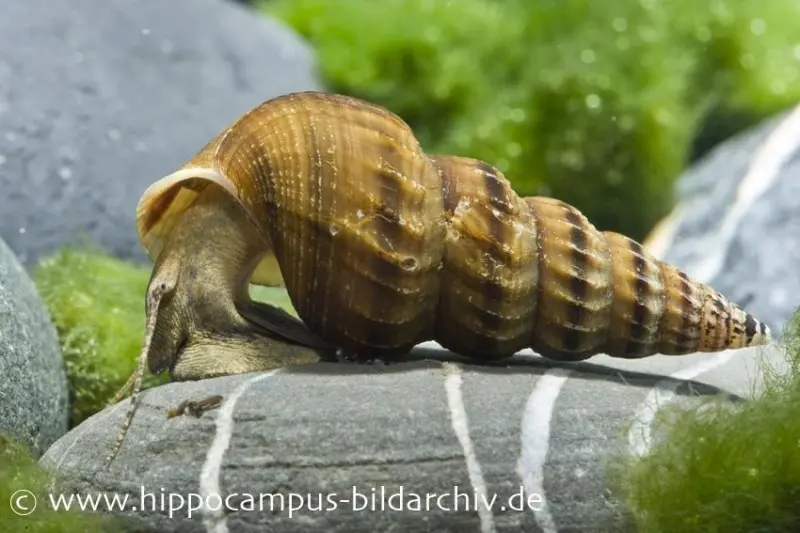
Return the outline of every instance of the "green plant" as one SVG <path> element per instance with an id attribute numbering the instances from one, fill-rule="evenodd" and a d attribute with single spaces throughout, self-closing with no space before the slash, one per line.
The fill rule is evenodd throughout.
<path id="1" fill-rule="evenodd" d="M 45 259 L 36 267 L 33 278 L 54 322 L 62 349 L 69 386 L 71 410 L 70 427 L 74 427 L 91 415 L 103 409 L 135 368 L 144 334 L 145 307 L 144 297 L 150 274 L 150 267 L 116 259 L 95 248 L 87 247 L 83 249 L 65 249 Z M 295 314 L 285 289 L 254 287 L 251 292 L 254 298 L 279 306 Z M 144 382 L 145 388 L 164 383 L 170 379 L 166 373 L 159 376 L 147 375 Z"/>
<path id="2" fill-rule="evenodd" d="M 261 2 L 262 9 L 287 23 L 315 47 L 326 88 L 381 103 L 401 116 L 413 127 L 426 151 L 478 157 L 498 166 L 521 194 L 551 194 L 577 206 L 601 229 L 617 230 L 639 239 L 673 206 L 672 184 L 692 155 L 692 145 L 709 113 L 747 117 L 747 122 L 716 122 L 739 129 L 796 102 L 800 95 L 795 28 L 791 21 L 800 15 L 800 4 L 791 0 L 735 0 L 706 2 L 638 0 L 598 1 L 463 0 L 455 3 L 426 0 L 387 0 L 379 3 L 356 0 L 270 0 Z M 724 138 L 735 131 L 717 132 L 714 139 Z"/>
<path id="3" fill-rule="evenodd" d="M 71 428 L 102 409 L 124 383 L 135 366 L 144 331 L 144 298 L 149 272 L 143 267 L 116 260 L 93 248 L 80 249 L 65 249 L 43 260 L 33 272 L 34 280 L 54 322 L 61 344 L 69 386 L 71 410 L 70 423 Z M 164 382 L 164 376 L 154 378 L 147 376 L 146 386 Z"/>
<path id="4" fill-rule="evenodd" d="M 71 510 L 55 509 L 49 504 L 49 496 L 56 498 L 60 495 L 57 489 L 58 479 L 51 479 L 51 474 L 43 470 L 25 447 L 0 434 L 0 531 L 7 532 L 48 533 L 73 533 L 89 531 L 100 533 L 121 530 L 121 524 L 113 517 L 78 512 L 74 506 Z M 17 497 L 23 497 L 19 502 L 30 510 L 36 497 L 35 509 L 25 516 L 17 515 L 15 511 L 21 507 L 13 507 Z M 17 491 L 30 491 L 25 495 Z"/>
<path id="5" fill-rule="evenodd" d="M 613 463 L 611 471 L 615 486 L 635 521 L 640 533 L 663 533 L 681 531 L 740 533 L 791 533 L 800 529 L 800 390 L 800 310 L 782 338 L 787 354 L 787 364 L 781 369 L 768 365 L 764 366 L 763 388 L 747 402 L 734 404 L 718 398 L 700 402 L 697 407 L 673 406 L 665 410 L 659 418 L 657 427 L 660 437 L 648 454 L 641 458 L 623 457 Z"/>

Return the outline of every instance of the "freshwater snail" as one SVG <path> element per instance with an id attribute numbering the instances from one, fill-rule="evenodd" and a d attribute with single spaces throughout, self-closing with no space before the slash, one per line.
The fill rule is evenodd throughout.
<path id="1" fill-rule="evenodd" d="M 392 358 L 429 339 L 474 359 L 503 359 L 527 347 L 548 358 L 579 361 L 600 353 L 627 358 L 740 348 L 769 343 L 770 329 L 716 291 L 653 257 L 637 242 L 616 233 L 599 231 L 575 208 L 553 198 L 518 196 L 501 172 L 487 163 L 465 157 L 425 154 L 407 124 L 385 108 L 352 97 L 307 91 L 265 101 L 231 123 L 177 171 L 155 182 L 144 192 L 136 212 L 140 241 L 155 263 L 147 294 L 147 332 L 139 366 L 117 399 L 133 385 L 131 416 L 145 363 L 154 374 L 168 369 L 174 380 L 191 380 L 316 361 L 334 349 L 358 357 Z M 302 322 L 269 306 L 249 300 L 249 283 L 285 287 Z"/>

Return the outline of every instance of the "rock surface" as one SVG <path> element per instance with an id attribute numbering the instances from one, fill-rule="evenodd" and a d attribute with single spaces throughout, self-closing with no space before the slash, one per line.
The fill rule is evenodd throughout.
<path id="1" fill-rule="evenodd" d="M 710 284 L 769 325 L 775 337 L 779 337 L 788 320 L 800 305 L 800 276 L 796 267 L 800 262 L 800 168 L 800 105 L 720 145 L 686 172 L 678 182 L 680 204 L 648 238 L 646 244 L 657 256 L 682 268 L 689 274 Z"/>
<path id="2" fill-rule="evenodd" d="M 0 0 L 0 189 L 0 234 L 25 265 L 63 245 L 89 239 L 123 258 L 144 258 L 135 235 L 134 214 L 137 200 L 148 184 L 179 166 L 228 123 L 260 101 L 288 92 L 321 88 L 315 73 L 315 60 L 309 47 L 291 31 L 245 7 L 225 0 L 185 0 L 177 3 L 158 0 L 73 0 L 69 2 Z"/>
<path id="3" fill-rule="evenodd" d="M 36 457 L 41 455 L 46 448 L 67 432 L 68 410 L 67 382 L 60 350 L 55 331 L 45 307 L 23 267 L 4 241 L 0 240 L 0 433 L 29 446 Z"/>
<path id="4" fill-rule="evenodd" d="M 87 495 L 102 491 L 125 498 L 125 513 L 139 531 L 180 532 L 208 531 L 357 532 L 388 531 L 421 532 L 622 532 L 629 530 L 621 507 L 606 484 L 604 460 L 619 452 L 642 452 L 649 441 L 648 417 L 669 401 L 722 391 L 746 397 L 757 380 L 756 365 L 765 356 L 780 366 L 779 350 L 748 350 L 681 357 L 656 356 L 645 361 L 617 360 L 602 356 L 578 364 L 558 364 L 524 352 L 507 364 L 486 366 L 467 362 L 432 346 L 419 346 L 412 360 L 388 365 L 319 364 L 271 373 L 254 373 L 194 382 L 172 383 L 145 391 L 121 451 L 107 473 L 99 469 L 116 437 L 129 402 L 120 402 L 84 422 L 50 448 L 39 464 L 60 473 L 64 482 L 60 490 Z M 200 400 L 216 394 L 224 396 L 223 405 L 196 418 L 189 416 L 168 419 L 165 412 L 186 400 Z M 477 511 L 475 494 L 495 500 L 491 511 Z"/>

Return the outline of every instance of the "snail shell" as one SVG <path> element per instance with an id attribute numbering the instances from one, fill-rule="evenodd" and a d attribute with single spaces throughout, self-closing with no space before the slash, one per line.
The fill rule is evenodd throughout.
<path id="1" fill-rule="evenodd" d="M 458 156 L 426 155 L 405 121 L 380 106 L 347 96 L 310 92 L 285 95 L 265 102 L 233 122 L 177 171 L 154 183 L 143 195 L 137 211 L 139 236 L 152 259 L 158 257 L 182 216 L 208 184 L 216 184 L 238 202 L 264 240 L 264 252 L 250 281 L 256 285 L 285 286 L 300 319 L 319 337 L 350 353 L 383 356 L 405 353 L 421 341 L 433 340 L 456 352 L 478 359 L 500 359 L 528 347 L 548 358 L 579 361 L 600 353 L 627 358 L 740 348 L 769 342 L 769 329 L 718 292 L 651 256 L 640 244 L 618 233 L 598 231 L 576 208 L 553 198 L 518 196 L 501 172 L 485 162 Z"/>

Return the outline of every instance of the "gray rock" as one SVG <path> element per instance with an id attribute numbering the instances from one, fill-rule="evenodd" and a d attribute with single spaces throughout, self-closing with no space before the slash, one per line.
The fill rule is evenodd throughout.
<path id="1" fill-rule="evenodd" d="M 800 303 L 800 276 L 796 273 L 800 260 L 800 155 L 800 107 L 775 117 L 719 146 L 687 171 L 678 182 L 679 202 L 676 209 L 648 238 L 646 244 L 657 256 L 682 268 L 689 274 L 709 284 L 768 324 L 777 338 Z"/>
<path id="2" fill-rule="evenodd" d="M 0 0 L 0 129 L 0 234 L 25 265 L 63 245 L 81 243 L 87 238 L 121 258 L 144 259 L 135 234 L 134 217 L 138 197 L 151 182 L 179 166 L 228 123 L 259 102 L 283 93 L 320 88 L 312 52 L 293 32 L 249 8 L 223 0 L 74 0 L 69 2 Z"/>
<path id="3" fill-rule="evenodd" d="M 28 446 L 35 456 L 41 455 L 47 447 L 68 431 L 68 399 L 67 382 L 61 354 L 55 331 L 49 316 L 31 280 L 21 264 L 4 241 L 0 238 L 0 407 L 0 433 Z"/>
<path id="4" fill-rule="evenodd" d="M 121 451 L 108 472 L 100 470 L 106 454 L 117 437 L 128 403 L 123 402 L 91 417 L 51 447 L 39 463 L 62 478 L 60 490 L 80 494 L 115 493 L 126 499 L 123 515 L 140 531 L 179 532 L 209 531 L 452 532 L 623 532 L 630 529 L 623 507 L 610 490 L 604 462 L 619 453 L 641 453 L 651 441 L 648 420 L 654 409 L 675 400 L 694 402 L 699 395 L 728 391 L 733 399 L 751 393 L 753 371 L 763 355 L 779 366 L 780 352 L 754 350 L 640 360 L 616 360 L 603 356 L 578 364 L 557 364 L 525 352 L 505 364 L 477 365 L 428 346 L 420 346 L 409 361 L 387 365 L 317 364 L 271 373 L 253 373 L 193 382 L 172 383 L 145 391 Z M 185 400 L 200 400 L 216 394 L 224 396 L 222 406 L 201 415 L 167 419 L 166 410 Z M 475 494 L 495 502 L 489 512 L 478 512 Z M 227 501 L 229 513 L 218 510 Z"/>

